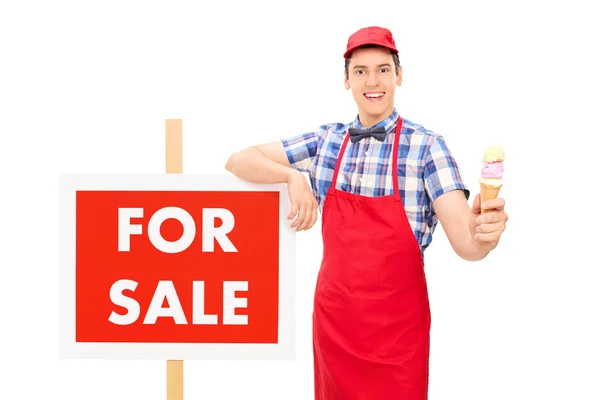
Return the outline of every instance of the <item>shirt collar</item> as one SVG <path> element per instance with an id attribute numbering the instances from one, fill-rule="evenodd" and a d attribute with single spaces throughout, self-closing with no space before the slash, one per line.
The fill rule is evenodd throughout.
<path id="1" fill-rule="evenodd" d="M 373 128 L 383 126 L 386 128 L 386 132 L 389 132 L 396 124 L 398 120 L 399 114 L 394 106 L 393 112 L 387 117 L 373 126 Z M 352 127 L 363 129 L 363 125 L 359 122 L 359 117 L 358 114 L 352 124 Z"/>

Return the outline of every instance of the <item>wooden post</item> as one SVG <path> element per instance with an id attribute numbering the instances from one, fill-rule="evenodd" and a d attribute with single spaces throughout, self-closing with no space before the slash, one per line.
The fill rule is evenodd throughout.
<path id="1" fill-rule="evenodd" d="M 182 174 L 182 119 L 166 119 L 166 174 Z M 167 360 L 167 400 L 184 400 L 184 381 L 183 360 Z"/>
<path id="2" fill-rule="evenodd" d="M 166 174 L 182 174 L 182 119 L 171 119 L 166 121 Z"/>

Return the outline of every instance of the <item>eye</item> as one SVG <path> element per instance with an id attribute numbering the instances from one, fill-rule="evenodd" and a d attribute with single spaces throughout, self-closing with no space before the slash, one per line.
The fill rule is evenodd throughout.
<path id="1" fill-rule="evenodd" d="M 355 74 L 360 75 L 358 74 L 363 74 L 364 72 L 364 70 L 357 70 L 356 69 Z"/>
<path id="2" fill-rule="evenodd" d="M 383 73 L 389 72 L 389 69 L 387 68 L 382 68 L 380 71 Z"/>

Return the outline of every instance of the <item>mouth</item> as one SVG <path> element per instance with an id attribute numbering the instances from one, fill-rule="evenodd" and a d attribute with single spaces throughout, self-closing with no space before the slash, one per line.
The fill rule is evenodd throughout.
<path id="1" fill-rule="evenodd" d="M 380 101 L 383 97 L 385 93 L 386 92 L 368 92 L 363 94 L 368 101 L 371 102 L 376 102 Z"/>

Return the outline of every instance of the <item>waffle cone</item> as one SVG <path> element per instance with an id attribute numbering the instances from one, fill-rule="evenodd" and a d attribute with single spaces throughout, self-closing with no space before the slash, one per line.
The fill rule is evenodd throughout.
<path id="1" fill-rule="evenodd" d="M 496 186 L 488 185 L 484 183 L 480 182 L 480 197 L 481 203 L 483 203 L 489 200 L 497 198 L 499 194 L 500 189 L 502 185 Z M 489 212 L 492 210 L 482 210 L 482 213 Z"/>

